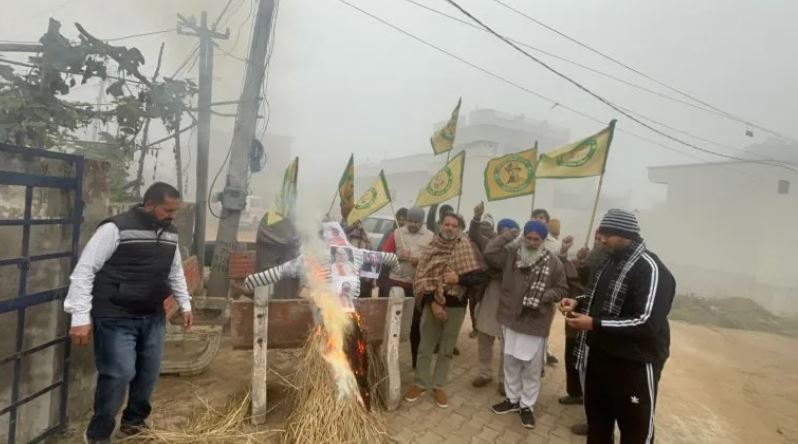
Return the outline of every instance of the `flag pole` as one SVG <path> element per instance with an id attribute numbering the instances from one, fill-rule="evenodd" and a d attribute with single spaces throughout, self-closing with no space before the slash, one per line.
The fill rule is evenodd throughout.
<path id="1" fill-rule="evenodd" d="M 594 223 L 603 183 L 607 162 L 609 157 L 609 153 L 614 134 L 614 129 L 617 119 L 612 119 L 609 125 L 610 129 L 610 133 L 608 137 L 607 148 L 607 152 L 604 159 L 604 163 L 602 167 L 602 173 L 600 176 L 591 216 L 589 221 L 589 225 L 585 241 L 584 246 L 588 247 L 593 229 Z"/>
<path id="2" fill-rule="evenodd" d="M 338 189 L 336 188 L 335 192 L 328 210 L 325 215 L 329 217 L 336 201 L 338 197 Z"/>
<path id="3" fill-rule="evenodd" d="M 535 186 L 534 191 L 532 194 L 532 196 L 530 218 L 531 220 L 531 212 L 535 210 L 535 202 L 537 191 L 537 178 L 535 175 Z M 538 142 L 536 139 L 534 144 L 535 154 L 538 159 L 539 158 L 538 151 Z"/>

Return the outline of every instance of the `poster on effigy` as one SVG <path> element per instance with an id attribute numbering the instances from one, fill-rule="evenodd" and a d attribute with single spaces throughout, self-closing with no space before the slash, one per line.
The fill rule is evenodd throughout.
<path id="1" fill-rule="evenodd" d="M 340 246 L 333 246 L 330 248 L 331 262 L 331 272 L 333 279 L 339 279 L 359 276 L 355 266 L 354 253 L 353 249 L 351 248 Z"/>
<path id="2" fill-rule="evenodd" d="M 351 313 L 355 312 L 354 300 L 359 286 L 359 279 L 355 276 L 346 277 L 334 278 L 333 283 L 333 288 L 338 299 L 338 301 L 344 312 Z"/>
<path id="3" fill-rule="evenodd" d="M 362 266 L 360 272 L 360 277 L 368 279 L 376 279 L 379 277 L 382 265 L 382 259 L 378 252 L 367 252 L 363 254 L 363 261 Z"/>

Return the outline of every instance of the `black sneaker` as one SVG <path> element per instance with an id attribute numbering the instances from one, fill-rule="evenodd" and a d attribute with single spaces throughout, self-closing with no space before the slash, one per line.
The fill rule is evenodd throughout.
<path id="1" fill-rule="evenodd" d="M 519 411 L 519 403 L 512 403 L 509 399 L 505 399 L 504 401 L 491 407 L 491 411 L 497 414 L 505 414 Z"/>
<path id="2" fill-rule="evenodd" d="M 521 408 L 519 412 L 522 424 L 525 428 L 529 428 L 531 429 L 535 428 L 535 420 L 533 412 L 530 408 Z"/>

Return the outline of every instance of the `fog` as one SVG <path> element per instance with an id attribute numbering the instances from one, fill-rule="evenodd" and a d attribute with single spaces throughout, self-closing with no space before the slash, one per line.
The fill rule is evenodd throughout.
<path id="1" fill-rule="evenodd" d="M 648 170 L 652 167 L 728 161 L 669 140 L 631 121 L 487 34 L 442 17 L 404 0 L 351 0 L 353 4 L 476 65 L 556 101 L 559 107 L 447 56 L 364 15 L 336 0 L 297 0 L 280 2 L 267 86 L 268 107 L 267 154 L 274 161 L 254 180 L 253 193 L 271 199 L 290 157 L 300 156 L 300 211 L 315 221 L 327 207 L 349 154 L 354 153 L 357 165 L 374 175 L 381 166 L 386 159 L 431 152 L 428 139 L 435 126 L 446 119 L 459 96 L 463 98 L 462 116 L 483 108 L 518 116 L 568 131 L 571 141 L 596 133 L 603 125 L 563 108 L 570 107 L 604 122 L 619 118 L 605 177 L 602 209 L 613 202 L 638 211 L 651 247 L 691 278 L 682 291 L 715 295 L 735 286 L 740 296 L 771 295 L 760 301 L 774 311 L 795 311 L 798 282 L 786 264 L 795 263 L 796 255 L 787 245 L 798 245 L 793 226 L 798 217 L 797 175 L 784 169 L 750 164 L 728 165 L 692 176 L 682 171 Z M 798 59 L 796 55 L 798 3 L 783 1 L 613 1 L 585 0 L 562 2 L 506 0 L 508 4 L 665 83 L 693 95 L 718 108 L 796 139 Z M 62 33 L 75 39 L 77 21 L 102 40 L 176 27 L 176 14 L 197 16 L 206 9 L 212 23 L 227 2 L 221 0 L 3 1 L 2 41 L 36 41 L 46 29 L 48 16 L 63 22 Z M 769 157 L 798 163 L 798 145 L 735 121 L 659 97 L 542 54 L 540 59 L 615 103 L 665 125 L 661 130 L 690 143 L 729 155 L 749 157 L 742 149 L 756 144 Z M 535 24 L 492 1 L 462 0 L 460 4 L 504 35 L 669 96 L 688 100 Z M 254 1 L 234 0 L 219 29 L 230 28 L 230 40 L 218 40 L 213 87 L 214 102 L 239 99 L 251 29 Z M 113 42 L 139 48 L 148 60 L 142 71 L 151 75 L 160 43 L 166 42 L 163 73 L 173 74 L 196 44 L 196 38 L 170 32 Z M 540 185 L 540 205 L 553 206 L 564 222 L 565 231 L 585 240 L 589 211 L 555 205 L 554 192 L 594 194 L 596 179 L 582 179 L 580 183 L 550 180 Z M 214 116 L 210 173 L 212 179 L 229 147 L 234 119 Z M 483 198 L 481 166 L 467 175 L 461 210 L 468 218 L 472 207 Z M 153 160 L 148 160 L 145 179 L 174 180 L 174 164 L 171 155 L 159 157 L 155 176 Z M 487 204 L 494 216 L 524 218 L 530 201 L 521 198 L 516 203 Z M 96 102 L 96 81 L 72 91 L 75 99 Z M 466 19 L 444 1 L 421 1 L 430 8 Z M 738 244 L 753 241 L 767 249 L 746 255 Z M 777 196 L 775 180 L 791 182 L 789 194 Z M 193 198 L 194 164 L 188 163 L 188 197 Z M 425 183 L 391 183 L 391 187 L 416 190 Z M 397 203 L 413 202 L 414 194 L 396 195 Z M 193 161 L 192 147 L 184 146 L 184 158 Z M 362 176 L 356 194 L 371 180 Z M 167 134 L 154 127 L 151 139 Z M 7 53 L 9 59 L 24 60 L 24 55 Z M 196 67 L 183 75 L 196 79 Z M 234 105 L 217 111 L 235 113 Z M 225 169 L 215 189 L 223 187 Z"/>

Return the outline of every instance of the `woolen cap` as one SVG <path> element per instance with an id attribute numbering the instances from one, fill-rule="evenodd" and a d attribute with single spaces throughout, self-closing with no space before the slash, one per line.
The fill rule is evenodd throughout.
<path id="1" fill-rule="evenodd" d="M 424 210 L 419 207 L 411 207 L 407 212 L 406 219 L 407 221 L 418 222 L 420 223 L 424 221 Z"/>
<path id="2" fill-rule="evenodd" d="M 629 239 L 637 239 L 640 235 L 640 226 L 637 218 L 633 213 L 620 209 L 610 209 L 603 218 L 600 223 L 597 232 L 604 235 L 614 235 Z"/>

